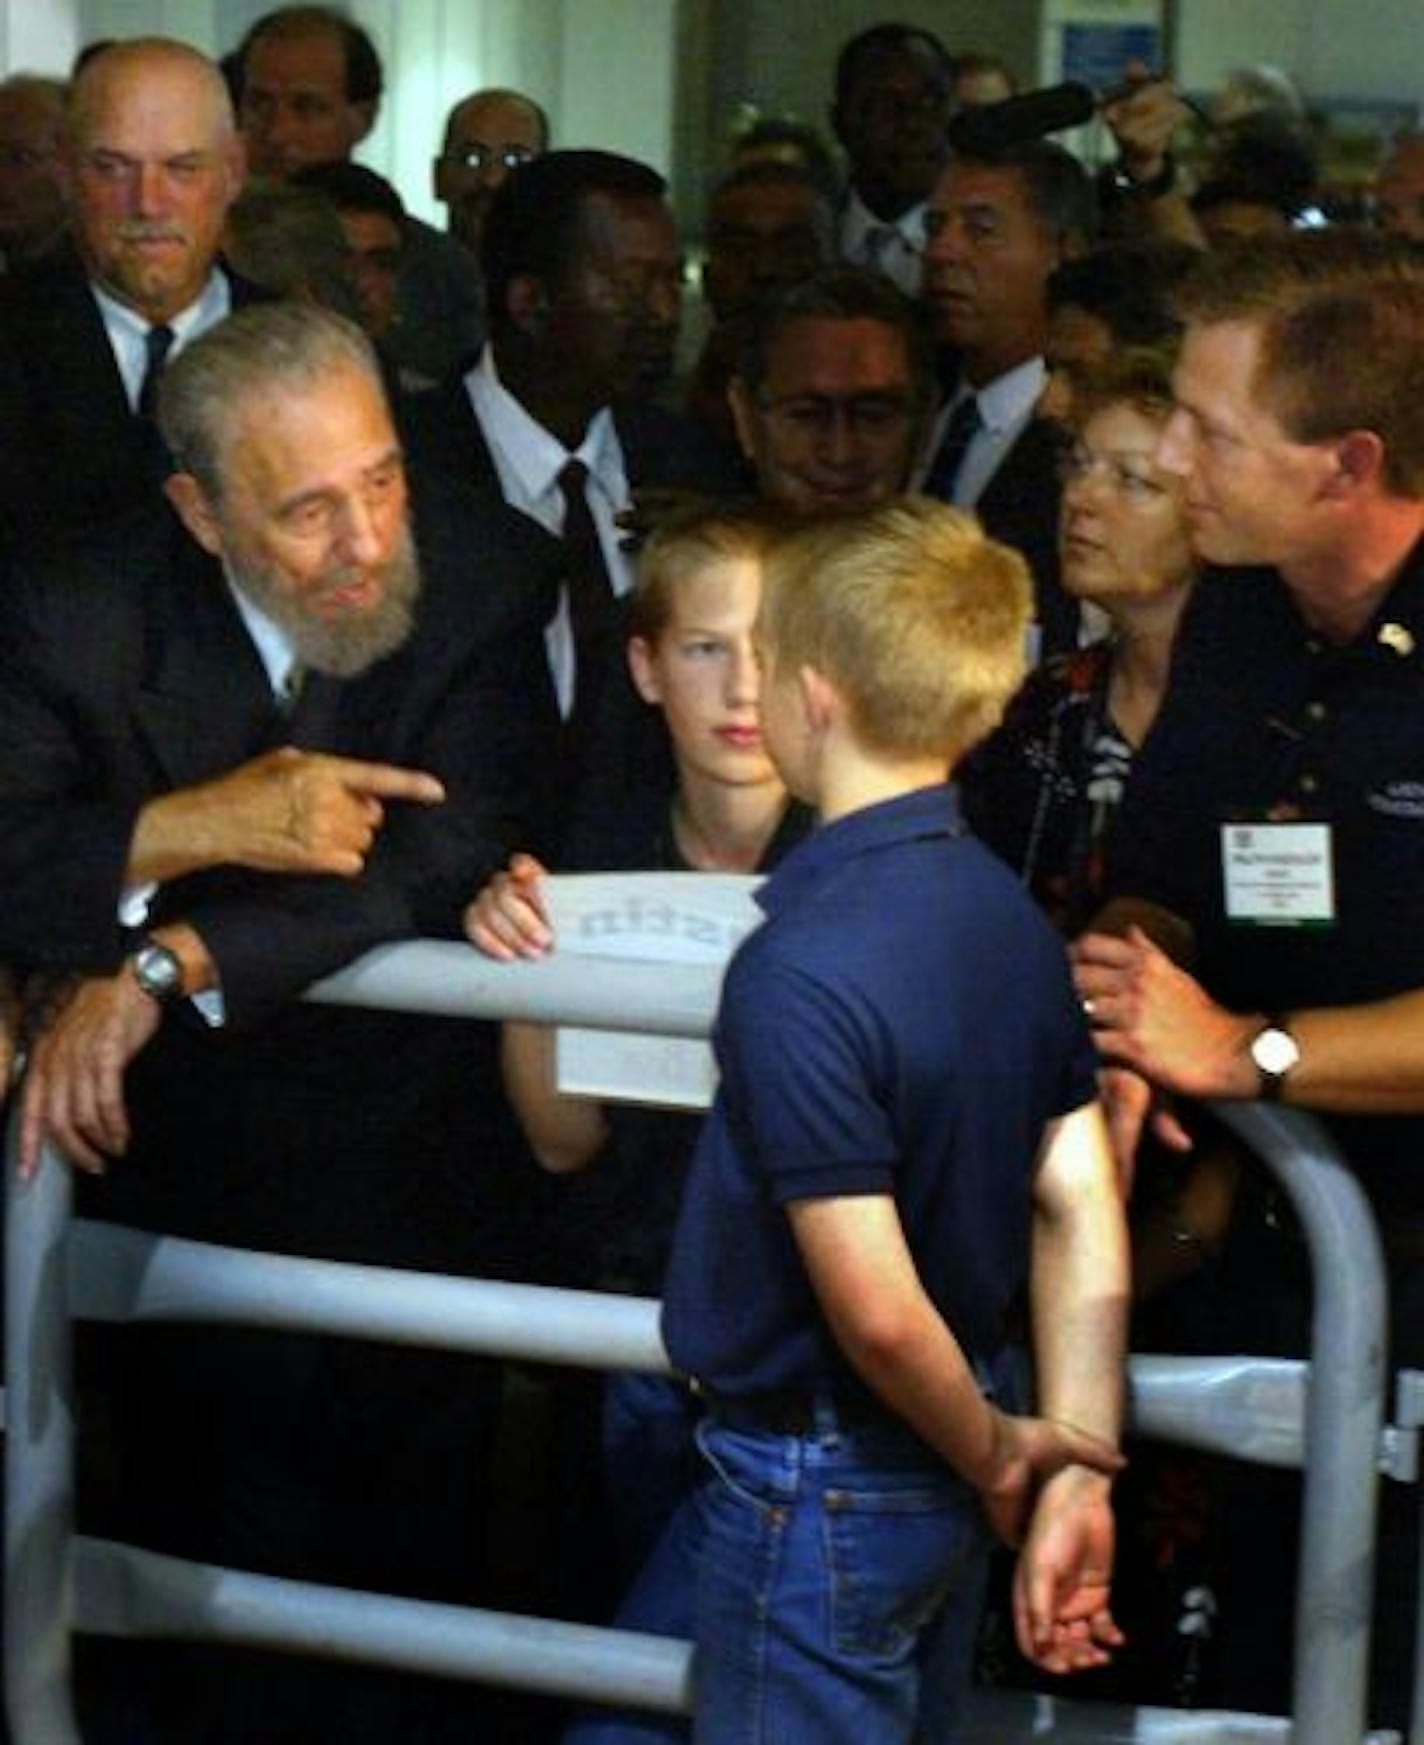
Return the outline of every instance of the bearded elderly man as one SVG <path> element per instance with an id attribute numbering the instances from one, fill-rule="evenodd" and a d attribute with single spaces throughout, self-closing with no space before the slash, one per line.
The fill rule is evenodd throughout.
<path id="1" fill-rule="evenodd" d="M 488 1271 L 503 1264 L 510 1207 L 489 1172 L 497 1074 L 484 1026 L 296 1004 L 306 985 L 381 941 L 458 932 L 460 903 L 539 821 L 526 815 L 556 722 L 541 638 L 555 592 L 542 533 L 470 494 L 419 501 L 413 543 L 403 463 L 368 342 L 343 320 L 308 306 L 273 304 L 242 311 L 185 350 L 164 380 L 162 428 L 178 465 L 166 488 L 175 511 L 21 575 L 0 621 L 0 954 L 39 979 L 75 977 L 67 999 L 34 1044 L 22 1102 L 26 1164 L 47 1136 L 82 1170 L 81 1207 L 92 1216 L 210 1241 L 395 1265 Z M 94 1328 L 93 1369 L 113 1412 L 115 1493 L 95 1524 L 164 1549 L 282 1573 L 443 1597 L 467 1587 L 476 1559 L 474 1512 L 489 1421 L 487 1375 L 456 1358 L 238 1330 Z M 427 1737 L 363 1688 L 349 1715 L 280 1664 L 270 1679 L 244 1672 L 210 1713 L 212 1680 L 170 1718 L 174 1740 Z"/>
<path id="2" fill-rule="evenodd" d="M 218 257 L 227 211 L 244 183 L 244 156 L 224 82 L 215 64 L 185 44 L 161 37 L 113 43 L 86 63 L 71 87 L 59 166 L 71 231 L 45 262 L 0 286 L 0 327 L 12 346 L 17 366 L 0 380 L 0 427 L 22 440 L 28 467 L 5 470 L 3 511 L 22 535 L 40 538 L 99 524 L 145 502 L 156 502 L 164 460 L 153 426 L 154 400 L 163 369 L 187 344 L 255 294 L 224 271 Z"/>

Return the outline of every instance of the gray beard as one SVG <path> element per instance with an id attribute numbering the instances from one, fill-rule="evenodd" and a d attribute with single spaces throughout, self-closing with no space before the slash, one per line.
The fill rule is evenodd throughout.
<path id="1" fill-rule="evenodd" d="M 267 567 L 248 564 L 234 552 L 230 541 L 226 555 L 226 569 L 233 586 L 289 636 L 295 661 L 303 668 L 337 678 L 354 678 L 405 644 L 411 633 L 422 580 L 409 529 L 405 529 L 392 556 L 383 567 L 384 591 L 378 602 L 366 611 L 330 621 L 317 616 L 310 607 L 281 588 Z M 323 580 L 328 587 L 339 588 L 351 578 L 345 566 L 333 568 Z"/>

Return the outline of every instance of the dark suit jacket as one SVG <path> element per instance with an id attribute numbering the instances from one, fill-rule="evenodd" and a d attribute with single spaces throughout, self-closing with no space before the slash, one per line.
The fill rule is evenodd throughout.
<path id="1" fill-rule="evenodd" d="M 677 490 L 718 497 L 744 494 L 735 458 L 702 428 L 684 417 L 641 403 L 616 406 L 613 415 L 632 489 Z M 580 647 L 575 710 L 562 736 L 560 786 L 570 802 L 610 757 L 621 764 L 626 750 L 624 735 L 642 709 L 627 683 L 621 615 L 612 613 L 592 647 Z M 463 379 L 452 379 L 435 389 L 402 397 L 397 403 L 397 417 L 408 458 L 416 477 L 469 481 L 497 494 L 502 488 L 487 440 L 475 415 Z"/>
<path id="2" fill-rule="evenodd" d="M 228 866 L 165 886 L 154 915 L 196 925 L 219 965 L 229 1024 L 211 1030 L 188 1005 L 170 1013 L 127 1077 L 136 1134 L 130 1154 L 87 1194 L 90 1211 L 210 1239 L 404 1263 L 483 1264 L 478 1214 L 461 1226 L 445 1200 L 450 1168 L 478 1179 L 493 1106 L 490 1039 L 472 1024 L 293 1005 L 301 988 L 378 943 L 418 935 L 457 935 L 461 906 L 514 846 L 539 837 L 529 806 L 549 761 L 555 720 L 540 636 L 554 585 L 547 541 L 503 508 L 441 493 L 418 502 L 415 521 L 427 584 L 410 643 L 350 682 L 312 677 L 290 722 L 281 716 L 217 567 L 166 515 L 151 515 L 19 579 L 0 619 L 0 951 L 11 960 L 96 972 L 114 968 L 125 950 L 115 914 L 137 811 L 150 796 L 215 778 L 282 742 L 433 771 L 446 783 L 448 802 L 434 810 L 393 803 L 365 872 L 357 879 L 266 875 Z"/>
<path id="3" fill-rule="evenodd" d="M 0 488 L 7 496 L 0 518 L 17 524 L 22 542 L 43 542 L 103 525 L 156 500 L 158 483 L 151 451 L 129 405 L 104 325 L 80 260 L 71 247 L 63 247 L 41 267 L 0 282 L 0 343 L 8 343 L 18 369 L 0 373 L 0 432 L 23 431 L 26 463 L 22 480 L 0 471 Z M 255 288 L 229 274 L 234 308 L 261 296 Z"/>
<path id="4" fill-rule="evenodd" d="M 1063 591 L 1059 577 L 1058 523 L 1061 488 L 1057 467 L 1060 439 L 1047 419 L 1032 418 L 1007 452 L 980 497 L 975 509 L 988 534 L 1022 552 L 1034 577 L 1037 617 L 1043 631 L 1043 656 L 1069 650 L 1077 645 L 1079 614 L 1077 603 Z"/>
<path id="5" fill-rule="evenodd" d="M 679 489 L 713 496 L 734 495 L 745 489 L 734 455 L 694 421 L 652 405 L 628 402 L 614 407 L 614 420 L 632 489 Z M 463 379 L 452 379 L 431 390 L 406 396 L 398 406 L 398 419 L 414 470 L 476 480 L 499 491 L 499 479 L 489 447 L 475 415 Z"/>

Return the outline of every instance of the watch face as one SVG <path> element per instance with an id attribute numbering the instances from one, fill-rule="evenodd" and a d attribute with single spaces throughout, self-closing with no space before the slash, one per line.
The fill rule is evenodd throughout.
<path id="1" fill-rule="evenodd" d="M 143 991 L 161 1002 L 174 999 L 181 994 L 183 975 L 181 963 L 172 951 L 161 945 L 150 944 L 139 950 L 133 960 L 135 977 Z"/>
<path id="2" fill-rule="evenodd" d="M 1286 1031 L 1276 1028 L 1269 1028 L 1259 1033 L 1251 1045 L 1251 1056 L 1257 1067 L 1265 1073 L 1278 1077 L 1288 1072 L 1299 1061 L 1299 1048 L 1294 1038 Z"/>

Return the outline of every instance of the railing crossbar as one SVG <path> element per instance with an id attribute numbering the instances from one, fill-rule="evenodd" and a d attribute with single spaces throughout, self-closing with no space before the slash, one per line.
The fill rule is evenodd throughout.
<path id="1" fill-rule="evenodd" d="M 237 1320 L 607 1368 L 665 1370 L 654 1302 L 262 1255 L 69 1221 L 68 1173 L 52 1156 L 33 1183 L 10 1183 L 6 1278 L 10 1453 L 7 1463 L 6 1697 L 17 1745 L 78 1745 L 68 1690 L 70 1628 L 222 1636 L 345 1656 L 368 1637 L 390 1663 L 653 1707 L 685 1707 L 689 1696 L 688 1644 L 209 1569 L 72 1535 L 72 1419 L 68 1318 Z M 965 1744 L 1045 1736 L 1096 1741 L 1292 1740 L 1292 1745 L 1341 1745 L 1389 1738 L 1363 1731 L 1378 1463 L 1383 1419 L 1384 1271 L 1379 1239 L 1363 1193 L 1317 1125 L 1293 1112 L 1235 1105 L 1217 1110 L 1261 1155 L 1291 1196 L 1310 1244 L 1316 1281 L 1310 1361 L 1133 1359 L 1136 1427 L 1246 1458 L 1306 1467 L 1303 1542 L 1296 1615 L 1297 1667 L 1291 1719 L 1145 1709 L 1106 1711 L 1090 1704 L 982 1692 L 980 1711 L 1001 1717 L 968 1734 Z M 493 967 L 462 946 L 421 942 L 379 950 L 311 993 L 322 1001 L 469 1017 L 515 1018 L 703 1037 L 716 1000 L 716 971 L 634 963 L 600 964 L 596 975 L 561 961 Z"/>

